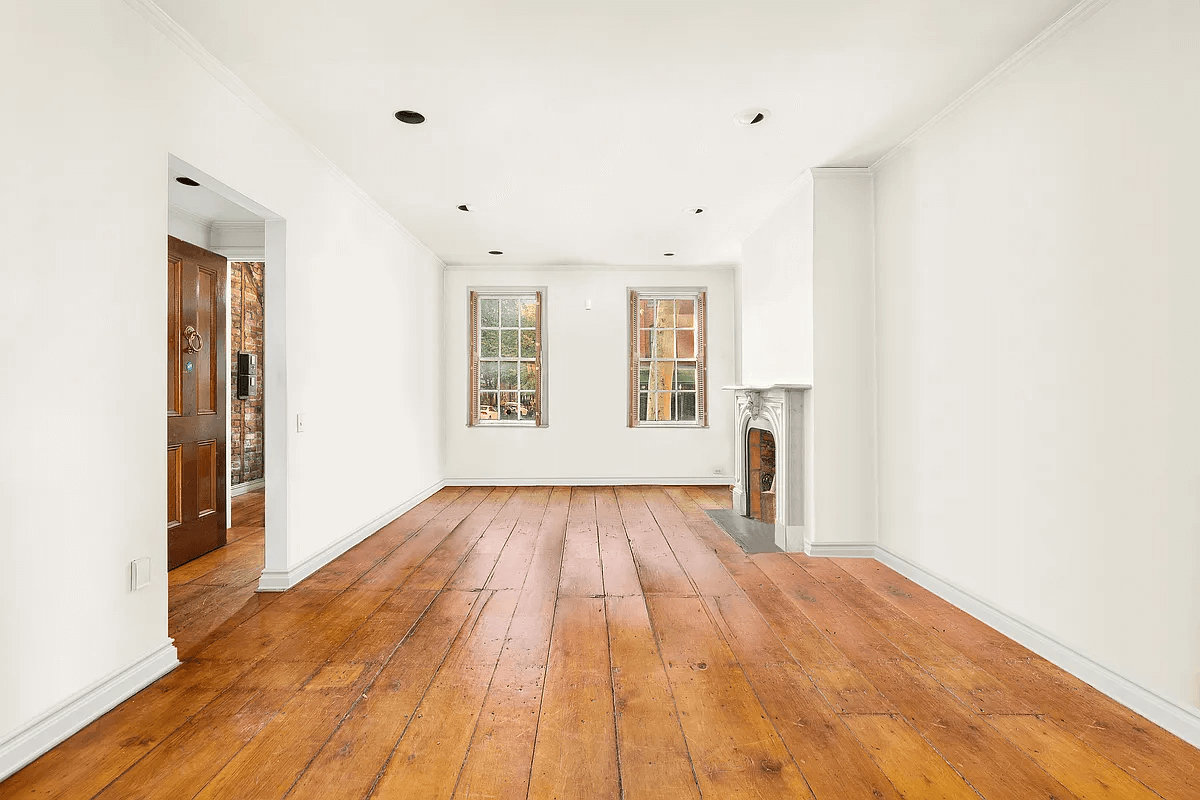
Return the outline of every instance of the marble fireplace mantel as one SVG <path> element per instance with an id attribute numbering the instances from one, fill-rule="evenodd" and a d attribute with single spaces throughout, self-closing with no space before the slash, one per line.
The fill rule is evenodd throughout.
<path id="1" fill-rule="evenodd" d="M 776 453 L 776 507 L 775 538 L 777 546 L 788 552 L 800 552 L 804 549 L 810 511 L 809 470 L 807 466 L 806 397 L 812 386 L 800 384 L 775 384 L 771 385 L 742 385 L 722 387 L 735 393 L 735 483 L 733 491 L 733 508 L 738 514 L 749 516 L 749 504 L 747 451 L 749 431 L 755 428 L 770 432 L 775 439 Z"/>

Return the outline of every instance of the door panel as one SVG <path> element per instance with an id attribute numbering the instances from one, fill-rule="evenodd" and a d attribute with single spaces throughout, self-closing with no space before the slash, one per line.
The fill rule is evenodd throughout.
<path id="1" fill-rule="evenodd" d="M 217 483 L 216 473 L 217 463 L 217 443 L 212 440 L 197 443 L 196 470 L 196 487 L 197 517 L 215 513 L 217 506 L 215 495 L 215 490 Z"/>
<path id="2" fill-rule="evenodd" d="M 183 488 L 182 484 L 183 472 L 182 447 L 178 445 L 168 446 L 167 455 L 167 523 L 169 528 L 179 525 L 182 521 L 182 504 Z"/>
<path id="3" fill-rule="evenodd" d="M 223 323 L 225 310 L 221 307 L 221 323 L 216 322 L 215 315 L 220 306 L 218 297 L 217 276 L 214 271 L 201 268 L 197 270 L 196 284 L 197 288 L 196 320 L 194 324 L 201 342 L 212 342 L 215 338 L 215 333 Z M 215 414 L 218 400 L 224 398 L 217 393 L 215 377 L 218 371 L 217 350 L 212 346 L 195 354 L 195 381 L 197 414 Z"/>
<path id="4" fill-rule="evenodd" d="M 227 262 L 223 257 L 169 237 L 168 276 L 168 384 L 167 388 L 168 468 L 168 570 L 226 544 L 226 459 L 225 436 L 227 371 L 222 369 L 226 343 L 225 323 Z"/>

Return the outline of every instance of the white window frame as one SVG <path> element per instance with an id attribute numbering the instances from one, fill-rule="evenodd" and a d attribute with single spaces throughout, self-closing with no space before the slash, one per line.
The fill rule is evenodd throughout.
<path id="1" fill-rule="evenodd" d="M 629 287 L 629 345 L 628 388 L 629 406 L 628 421 L 629 427 L 644 428 L 708 428 L 707 398 L 707 287 L 661 287 L 647 288 Z M 696 420 L 639 420 L 640 383 L 639 376 L 643 362 L 652 363 L 656 361 L 696 362 Z M 695 332 L 695 354 L 694 358 L 642 359 L 640 355 L 640 327 L 637 323 L 638 301 L 659 299 L 690 300 L 695 302 L 694 328 Z"/>
<path id="2" fill-rule="evenodd" d="M 468 427 L 490 428 L 497 427 L 538 428 L 547 426 L 548 415 L 546 405 L 546 348 L 545 321 L 547 292 L 545 287 L 468 287 L 468 305 L 469 327 Z M 518 358 L 518 388 L 522 378 L 520 364 L 533 362 L 538 366 L 538 384 L 534 391 L 537 402 L 537 415 L 527 420 L 481 419 L 478 415 L 479 403 L 485 390 L 479 385 L 482 378 L 482 364 L 486 362 L 498 363 L 515 360 L 511 358 L 484 358 L 482 352 L 482 302 L 487 299 L 529 298 L 536 297 L 539 307 L 539 317 L 536 327 L 536 354 L 534 359 Z M 530 389 L 504 390 L 516 393 L 520 404 L 521 393 Z M 497 411 L 501 391 L 497 388 Z M 518 323 L 518 330 L 527 330 Z M 518 332 L 518 347 L 521 338 Z"/>

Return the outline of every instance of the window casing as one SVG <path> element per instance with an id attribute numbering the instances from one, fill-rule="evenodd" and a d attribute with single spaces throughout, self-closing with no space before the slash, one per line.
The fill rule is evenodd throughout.
<path id="1" fill-rule="evenodd" d="M 542 320 L 543 292 L 536 290 L 483 290 L 470 292 L 470 335 L 471 339 L 469 417 L 468 424 L 472 426 L 542 426 L 544 422 L 542 351 Z"/>
<path id="2" fill-rule="evenodd" d="M 706 292 L 702 290 L 636 290 L 630 289 L 630 333 L 629 426 L 634 427 L 707 427 L 706 334 Z"/>

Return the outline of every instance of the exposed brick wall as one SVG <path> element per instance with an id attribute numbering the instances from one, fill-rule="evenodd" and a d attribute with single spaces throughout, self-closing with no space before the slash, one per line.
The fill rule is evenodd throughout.
<path id="1" fill-rule="evenodd" d="M 231 283 L 230 298 L 231 320 L 230 340 L 232 353 L 230 382 L 231 402 L 231 482 L 234 486 L 264 477 L 264 460 L 263 398 L 264 388 L 263 311 L 263 292 L 264 264 L 257 262 L 230 262 Z M 236 354 L 239 350 L 257 354 L 257 384 L 254 397 L 246 400 L 237 400 L 236 373 Z"/>
<path id="2" fill-rule="evenodd" d="M 748 483 L 750 505 L 748 517 L 769 523 L 775 523 L 776 499 L 774 482 L 776 473 L 776 454 L 774 437 L 770 432 L 759 429 L 749 429 L 747 441 L 747 458 L 749 470 Z"/>

